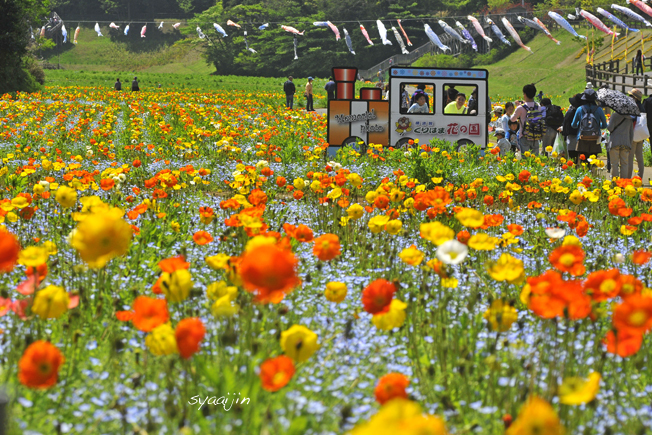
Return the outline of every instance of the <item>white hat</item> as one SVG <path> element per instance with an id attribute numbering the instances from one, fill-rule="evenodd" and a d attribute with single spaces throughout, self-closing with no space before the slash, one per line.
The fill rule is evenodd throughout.
<path id="1" fill-rule="evenodd" d="M 499 135 L 499 134 L 505 136 L 505 132 L 504 129 L 499 127 L 500 128 L 496 128 L 494 132 L 494 136 Z"/>
<path id="2" fill-rule="evenodd" d="M 586 85 L 586 89 L 592 89 L 593 87 L 593 86 L 592 82 L 587 82 Z"/>

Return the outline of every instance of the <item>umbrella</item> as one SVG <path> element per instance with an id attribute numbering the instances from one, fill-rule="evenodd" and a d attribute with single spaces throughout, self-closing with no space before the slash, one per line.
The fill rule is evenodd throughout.
<path id="1" fill-rule="evenodd" d="M 634 99 L 621 92 L 609 89 L 600 89 L 597 94 L 597 99 L 604 105 L 612 109 L 621 115 L 640 116 L 640 111 Z"/>

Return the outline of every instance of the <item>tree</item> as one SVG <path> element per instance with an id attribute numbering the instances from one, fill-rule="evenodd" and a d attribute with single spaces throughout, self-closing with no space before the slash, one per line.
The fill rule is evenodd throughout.
<path id="1" fill-rule="evenodd" d="M 2 12 L 0 16 L 0 27 L 2 31 L 0 35 L 0 59 L 4 59 L 0 64 L 0 94 L 19 91 L 32 91 L 38 89 L 39 85 L 27 69 L 34 66 L 27 49 L 31 38 L 30 27 L 38 28 L 43 16 L 47 15 L 49 6 L 48 0 L 0 0 Z"/>

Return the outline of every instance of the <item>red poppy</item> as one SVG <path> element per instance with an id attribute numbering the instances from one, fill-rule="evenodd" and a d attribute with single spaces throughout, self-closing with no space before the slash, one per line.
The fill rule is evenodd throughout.
<path id="1" fill-rule="evenodd" d="M 199 318 L 186 318 L 179 322 L 175 330 L 175 337 L 180 356 L 185 359 L 189 359 L 194 354 L 198 352 L 200 347 L 200 343 L 203 339 L 205 334 L 205 328 L 202 322 Z"/>
<path id="2" fill-rule="evenodd" d="M 618 331 L 616 333 L 611 329 L 603 341 L 607 348 L 607 353 L 616 354 L 624 358 L 634 355 L 639 351 L 643 341 L 643 334 L 632 332 L 628 330 Z"/>
<path id="3" fill-rule="evenodd" d="M 642 250 L 637 250 L 632 253 L 632 262 L 635 264 L 640 265 L 644 265 L 649 262 L 650 258 L 652 258 L 652 253 L 648 251 Z"/>
<path id="4" fill-rule="evenodd" d="M 17 262 L 19 253 L 21 248 L 17 238 L 11 233 L 0 229 L 0 273 L 5 272 L 11 272 Z"/>
<path id="5" fill-rule="evenodd" d="M 45 389 L 53 386 L 57 383 L 59 368 L 64 363 L 65 359 L 57 347 L 46 341 L 36 341 L 28 346 L 21 358 L 19 362 L 19 370 L 18 377 L 20 382 L 24 385 L 30 388 Z"/>
<path id="6" fill-rule="evenodd" d="M 374 392 L 376 401 L 382 405 L 393 399 L 398 398 L 409 399 L 406 390 L 410 382 L 408 377 L 399 373 L 390 373 L 380 378 L 378 383 L 375 388 Z"/>
<path id="7" fill-rule="evenodd" d="M 632 295 L 614 308 L 612 319 L 614 326 L 619 332 L 626 331 L 634 333 L 642 334 L 649 331 L 652 327 L 652 298 L 639 295 Z"/>
<path id="8" fill-rule="evenodd" d="M 584 284 L 584 292 L 597 302 L 604 301 L 617 296 L 621 288 L 620 273 L 618 269 L 612 269 L 605 271 L 598 271 L 590 273 Z"/>
<path id="9" fill-rule="evenodd" d="M 134 315 L 132 319 L 135 327 L 140 330 L 146 332 L 150 332 L 155 328 L 165 323 L 169 320 L 169 316 L 167 307 L 167 303 L 165 299 L 156 299 L 144 296 L 139 296 L 134 300 L 133 307 Z"/>
<path id="10" fill-rule="evenodd" d="M 209 233 L 205 231 L 201 230 L 194 233 L 193 237 L 193 241 L 198 245 L 205 245 L 212 242 L 213 238 L 210 233 Z"/>
<path id="11" fill-rule="evenodd" d="M 585 270 L 583 263 L 585 254 L 581 247 L 574 245 L 568 245 L 564 246 L 557 247 L 550 255 L 549 258 L 550 263 L 558 270 L 562 272 L 566 272 L 570 273 L 574 276 L 578 276 L 584 274 Z"/>
<path id="12" fill-rule="evenodd" d="M 288 293 L 300 284 L 296 269 L 299 262 L 291 251 L 281 249 L 274 245 L 263 245 L 252 249 L 243 255 L 238 268 L 239 274 L 243 281 L 245 290 L 255 293 L 257 301 L 263 303 L 279 303 L 284 297 Z"/>
<path id="13" fill-rule="evenodd" d="M 328 261 L 333 259 L 340 255 L 341 249 L 338 235 L 332 234 L 324 234 L 314 240 L 313 254 L 322 261 Z"/>
<path id="14" fill-rule="evenodd" d="M 295 368 L 292 359 L 284 355 L 282 355 L 277 357 L 268 359 L 261 364 L 259 376 L 260 376 L 262 387 L 267 391 L 274 392 L 279 390 L 289 383 L 295 372 Z"/>
<path id="15" fill-rule="evenodd" d="M 362 292 L 362 301 L 365 311 L 374 315 L 388 312 L 392 300 L 396 291 L 395 285 L 387 280 L 383 279 L 377 279 L 369 284 Z"/>

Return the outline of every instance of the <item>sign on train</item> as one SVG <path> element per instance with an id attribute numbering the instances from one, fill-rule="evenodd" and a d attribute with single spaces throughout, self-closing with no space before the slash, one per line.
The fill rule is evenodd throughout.
<path id="1" fill-rule="evenodd" d="M 328 133 L 329 153 L 333 153 L 343 146 L 348 145 L 363 149 L 371 144 L 396 147 L 403 147 L 417 139 L 420 144 L 428 143 L 433 138 L 443 139 L 461 147 L 472 143 L 486 148 L 488 136 L 487 123 L 488 105 L 487 88 L 488 72 L 483 69 L 461 69 L 394 67 L 389 69 L 389 99 L 382 100 L 386 89 L 375 87 L 361 88 L 359 98 L 355 98 L 355 84 L 358 68 L 336 67 L 332 69 L 336 87 L 336 99 L 328 101 Z M 472 96 L 477 100 L 477 110 L 468 111 L 467 103 Z M 412 107 L 412 95 L 426 97 L 416 107 Z"/>

